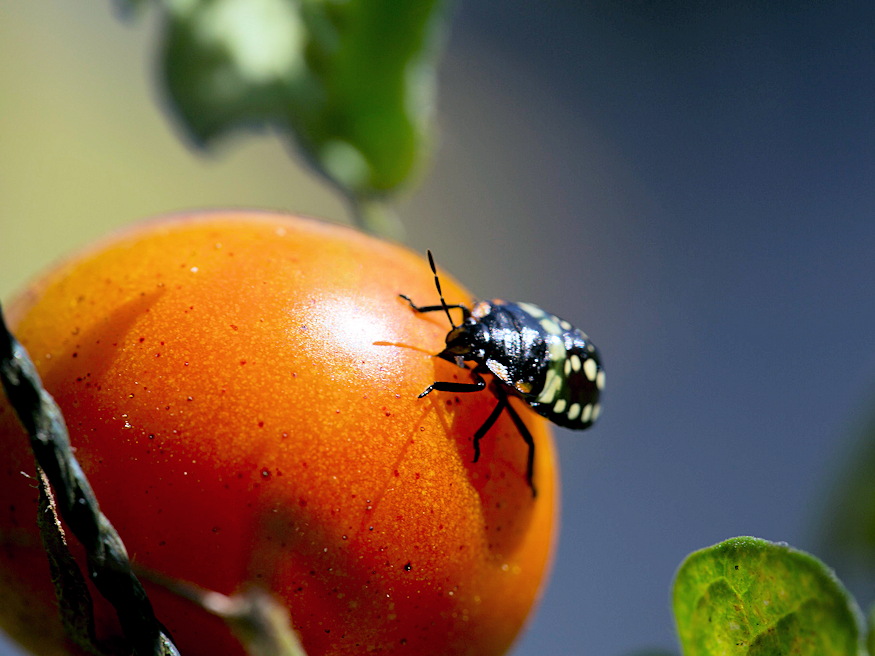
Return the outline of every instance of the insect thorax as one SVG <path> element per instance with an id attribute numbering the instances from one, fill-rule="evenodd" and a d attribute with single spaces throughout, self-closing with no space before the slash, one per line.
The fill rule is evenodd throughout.
<path id="1" fill-rule="evenodd" d="M 472 312 L 472 319 L 478 320 L 484 329 L 483 351 L 480 361 L 503 382 L 514 389 L 525 398 L 533 399 L 542 384 L 549 366 L 548 344 L 544 337 L 536 318 L 516 304 L 485 301 L 477 304 Z"/>

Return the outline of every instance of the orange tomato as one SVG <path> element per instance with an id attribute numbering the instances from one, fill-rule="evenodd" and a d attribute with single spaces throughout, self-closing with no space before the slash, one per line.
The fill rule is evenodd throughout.
<path id="1" fill-rule="evenodd" d="M 404 292 L 423 305 L 437 302 L 432 275 L 423 256 L 343 227 L 292 216 L 250 212 L 219 212 L 168 217 L 134 227 L 57 267 L 6 308 L 12 326 L 65 415 L 74 446 L 103 509 L 118 530 L 134 562 L 147 570 L 228 594 L 256 584 L 268 588 L 285 604 L 310 656 L 350 654 L 502 654 L 508 649 L 535 601 L 548 564 L 555 532 L 556 468 L 547 423 L 516 399 L 512 401 L 536 439 L 535 499 L 525 479 L 527 448 L 510 419 L 504 415 L 482 441 L 482 457 L 472 464 L 472 437 L 496 402 L 490 393 L 417 395 L 434 380 L 469 380 L 467 372 L 436 357 L 450 328 L 443 313 L 417 314 L 397 295 Z M 75 652 L 62 634 L 35 523 L 36 493 L 26 437 L 5 401 L 0 401 L 0 627 L 39 654 Z M 243 653 L 222 622 L 149 582 L 145 583 L 157 613 L 185 655 Z M 470 295 L 445 275 L 441 276 L 448 303 L 471 303 Z M 103 637 L 117 631 L 99 607 Z"/>

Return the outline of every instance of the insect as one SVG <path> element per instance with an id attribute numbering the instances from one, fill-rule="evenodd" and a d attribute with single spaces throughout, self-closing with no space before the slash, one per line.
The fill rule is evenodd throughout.
<path id="1" fill-rule="evenodd" d="M 447 304 L 443 296 L 433 256 L 429 250 L 428 257 L 441 305 L 418 306 L 406 295 L 399 295 L 418 313 L 444 311 L 452 327 L 446 337 L 446 348 L 436 355 L 467 369 L 466 360 L 475 363 L 471 369 L 473 382 L 435 381 L 420 394 L 420 399 L 434 391 L 460 393 L 483 391 L 488 386 L 481 374 L 493 374 L 490 390 L 497 399 L 497 405 L 473 436 L 474 463 L 480 458 L 480 441 L 495 423 L 503 410 L 507 411 L 529 448 L 526 475 L 534 496 L 533 475 L 535 448 L 531 434 L 507 398 L 511 395 L 521 398 L 535 411 L 558 425 L 573 429 L 586 429 L 594 423 L 600 414 L 600 396 L 605 384 L 605 375 L 598 352 L 586 334 L 566 321 L 530 303 L 508 303 L 498 299 L 476 302 L 472 308 L 459 304 Z M 450 313 L 454 308 L 462 311 L 462 322 L 456 325 Z"/>

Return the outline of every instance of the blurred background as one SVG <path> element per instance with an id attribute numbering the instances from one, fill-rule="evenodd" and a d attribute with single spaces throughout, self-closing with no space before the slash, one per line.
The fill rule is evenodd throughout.
<path id="1" fill-rule="evenodd" d="M 602 351 L 609 378 L 602 420 L 588 433 L 556 432 L 564 476 L 562 531 L 552 581 L 515 654 L 623 655 L 644 647 L 677 650 L 669 598 L 673 574 L 686 554 L 734 535 L 755 535 L 819 553 L 833 488 L 853 455 L 875 400 L 875 7 L 866 3 L 586 3 L 467 0 L 458 3 L 440 75 L 438 148 L 419 186 L 398 203 L 413 249 L 433 249 L 441 262 L 479 296 L 532 301 L 584 327 Z M 0 8 L 0 297 L 5 299 L 54 259 L 114 228 L 153 214 L 195 207 L 256 206 L 347 219 L 338 196 L 272 137 L 240 135 L 207 157 L 186 148 L 156 89 L 153 63 L 157 24 L 151 11 L 135 22 L 119 22 L 110 3 L 10 0 Z M 865 607 L 875 598 L 873 591 L 837 567 Z M 0 638 L 0 656 L 18 653 Z"/>

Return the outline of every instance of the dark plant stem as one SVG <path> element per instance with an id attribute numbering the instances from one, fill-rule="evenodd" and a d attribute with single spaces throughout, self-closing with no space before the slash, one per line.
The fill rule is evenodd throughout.
<path id="1" fill-rule="evenodd" d="M 98 590 L 116 609 L 124 633 L 135 656 L 174 655 L 178 653 L 167 632 L 157 620 L 142 585 L 133 573 L 127 553 L 118 534 L 100 509 L 96 498 L 72 451 L 66 426 L 60 409 L 50 395 L 43 388 L 35 368 L 25 350 L 9 331 L 0 307 L 0 378 L 7 397 L 27 432 L 38 467 L 42 469 L 53 489 L 58 510 L 71 531 L 87 550 L 88 574 Z"/>

